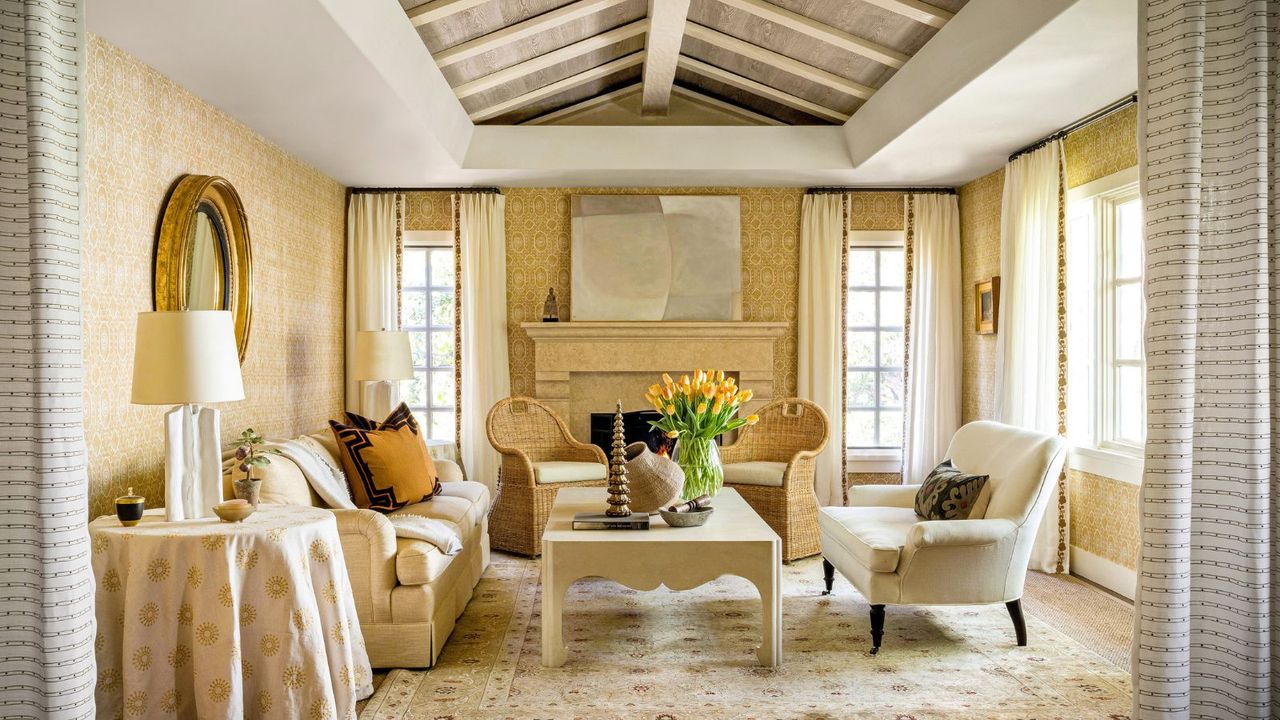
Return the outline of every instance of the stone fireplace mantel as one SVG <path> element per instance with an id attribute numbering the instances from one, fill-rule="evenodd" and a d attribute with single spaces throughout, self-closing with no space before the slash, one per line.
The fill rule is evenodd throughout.
<path id="1" fill-rule="evenodd" d="M 589 437 L 589 413 L 613 410 L 616 399 L 622 399 L 625 411 L 649 408 L 643 397 L 646 388 L 657 381 L 664 371 L 676 376 L 698 369 L 721 369 L 737 377 L 740 387 L 752 389 L 754 398 L 745 409 L 746 413 L 773 399 L 774 343 L 788 331 L 788 323 L 761 322 L 576 322 L 553 323 L 531 322 L 521 324 L 535 345 L 535 396 L 567 420 L 575 437 L 582 439 Z"/>

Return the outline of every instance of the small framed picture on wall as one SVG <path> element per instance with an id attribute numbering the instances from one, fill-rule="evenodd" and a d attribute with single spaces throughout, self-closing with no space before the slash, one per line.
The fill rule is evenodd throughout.
<path id="1" fill-rule="evenodd" d="M 977 334 L 995 334 L 998 325 L 1000 276 L 994 276 L 988 280 L 976 283 L 975 288 L 975 330 Z"/>

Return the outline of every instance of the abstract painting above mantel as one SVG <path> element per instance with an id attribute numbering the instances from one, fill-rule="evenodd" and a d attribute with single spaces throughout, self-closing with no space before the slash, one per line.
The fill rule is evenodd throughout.
<path id="1" fill-rule="evenodd" d="M 740 204 L 739 196 L 579 195 L 572 197 L 572 289 L 570 315 L 573 321 L 730 321 L 742 320 Z"/>

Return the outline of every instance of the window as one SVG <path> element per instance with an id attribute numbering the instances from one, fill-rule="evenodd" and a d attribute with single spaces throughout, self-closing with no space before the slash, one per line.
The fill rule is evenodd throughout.
<path id="1" fill-rule="evenodd" d="M 439 232 L 405 232 L 405 247 L 402 260 L 402 329 L 409 333 L 416 377 L 408 384 L 405 399 L 429 439 L 455 440 L 455 339 L 454 322 L 455 270 L 451 231 Z"/>
<path id="2" fill-rule="evenodd" d="M 902 232 L 851 232 L 848 265 L 847 332 L 846 438 L 849 448 L 864 456 L 899 457 L 903 435 L 904 283 L 905 276 Z"/>
<path id="3" fill-rule="evenodd" d="M 1143 262 L 1144 253 L 1143 212 L 1135 170 L 1128 170 L 1073 190 L 1068 208 L 1068 290 L 1069 404 L 1068 433 L 1077 444 L 1139 456 L 1145 441 L 1146 401 L 1145 392 Z"/>

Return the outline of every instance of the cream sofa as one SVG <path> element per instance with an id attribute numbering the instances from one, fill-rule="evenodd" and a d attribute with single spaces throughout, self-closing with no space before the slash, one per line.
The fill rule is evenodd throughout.
<path id="1" fill-rule="evenodd" d="M 871 603 L 872 654 L 878 651 L 883 633 L 884 607 L 889 604 L 972 604 L 1005 603 L 1014 624 L 1018 646 L 1026 645 L 1026 633 L 1020 604 L 1030 553 L 1054 483 L 1064 464 L 1067 446 L 1062 438 L 986 421 L 967 424 L 956 432 L 946 455 L 961 472 L 989 475 L 989 481 L 976 502 L 971 519 L 926 521 L 914 513 L 914 499 L 920 485 L 875 485 L 850 487 L 848 507 L 824 507 L 818 515 L 827 594 L 831 591 L 834 570 L 838 570 Z"/>
<path id="2" fill-rule="evenodd" d="M 363 636 L 373 668 L 413 668 L 433 665 L 490 561 L 488 526 L 490 491 L 482 484 L 463 480 L 459 466 L 449 460 L 435 460 L 443 487 L 442 494 L 426 502 L 413 505 L 394 512 L 416 514 L 448 521 L 457 526 L 464 547 L 461 553 L 449 557 L 424 540 L 397 538 L 390 521 L 380 512 L 358 509 L 334 509 Z M 261 502 L 325 506 L 296 465 L 285 457 L 275 456 L 268 467 L 254 474 L 263 479 Z M 338 447 L 331 433 L 326 430 L 310 434 L 334 456 Z M 226 472 L 224 494 L 230 498 L 229 476 Z"/>

